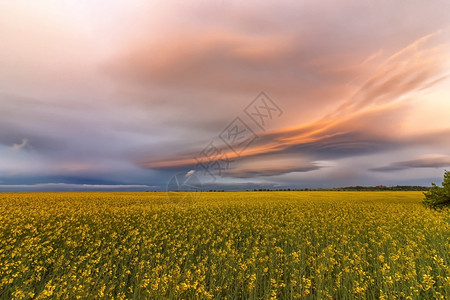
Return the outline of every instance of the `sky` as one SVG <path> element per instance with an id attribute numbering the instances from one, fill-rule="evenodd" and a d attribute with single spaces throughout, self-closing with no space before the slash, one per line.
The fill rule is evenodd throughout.
<path id="1" fill-rule="evenodd" d="M 0 1 L 0 191 L 95 190 L 166 190 L 175 177 L 188 187 L 191 177 L 205 189 L 304 188 L 324 188 L 363 185 L 428 185 L 440 182 L 445 169 L 450 169 L 450 1 L 363 1 L 359 0 L 331 1 L 241 1 L 227 0 L 207 1 L 82 0 Z"/>

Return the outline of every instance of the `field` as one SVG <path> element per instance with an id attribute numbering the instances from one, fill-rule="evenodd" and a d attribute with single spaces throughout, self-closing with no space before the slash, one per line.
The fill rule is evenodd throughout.
<path id="1" fill-rule="evenodd" d="M 22 193 L 0 194 L 0 299 L 271 299 L 445 299 L 450 297 L 450 235 L 449 210 L 437 211 L 425 209 L 420 203 L 423 196 L 421 192 L 259 192 L 197 193 L 195 199 L 183 199 L 184 195 L 176 195 L 169 200 L 166 193 Z"/>

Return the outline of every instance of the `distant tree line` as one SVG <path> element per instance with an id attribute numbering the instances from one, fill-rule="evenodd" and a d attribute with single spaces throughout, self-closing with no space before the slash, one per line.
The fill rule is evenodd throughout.
<path id="1" fill-rule="evenodd" d="M 377 186 L 355 186 L 332 188 L 290 188 L 276 189 L 264 188 L 249 190 L 245 191 L 256 191 L 260 192 L 275 191 L 421 191 L 425 192 L 430 191 L 434 187 L 418 186 L 399 186 L 401 185 L 393 186 L 388 186 L 381 185 Z M 211 189 L 207 190 L 195 190 L 195 192 L 224 192 L 227 190 L 221 189 Z M 184 190 L 187 192 L 194 192 L 191 190 Z M 148 190 L 144 192 L 158 192 L 156 191 L 148 191 Z"/>
<path id="2" fill-rule="evenodd" d="M 418 186 L 399 186 L 401 185 L 393 186 L 388 186 L 380 185 L 378 186 L 351 186 L 347 187 L 329 188 L 328 189 L 324 188 L 307 188 L 293 189 L 289 188 L 283 189 L 253 189 L 253 191 L 429 191 L 432 187 Z"/>

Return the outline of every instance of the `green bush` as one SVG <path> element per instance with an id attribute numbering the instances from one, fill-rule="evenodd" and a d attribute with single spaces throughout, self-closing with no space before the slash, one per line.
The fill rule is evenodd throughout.
<path id="1" fill-rule="evenodd" d="M 431 208 L 439 208 L 447 206 L 450 206 L 450 172 L 446 171 L 444 175 L 444 179 L 442 183 L 442 187 L 437 186 L 435 183 L 432 183 L 432 187 L 429 191 L 424 193 L 425 197 L 423 201 L 424 205 Z"/>

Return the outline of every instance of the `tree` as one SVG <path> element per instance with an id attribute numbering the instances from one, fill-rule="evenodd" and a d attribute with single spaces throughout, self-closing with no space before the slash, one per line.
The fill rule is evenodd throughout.
<path id="1" fill-rule="evenodd" d="M 425 197 L 423 200 L 423 204 L 428 207 L 433 208 L 441 208 L 446 206 L 450 206 L 450 171 L 445 171 L 444 178 L 442 183 L 442 187 L 437 186 L 435 183 L 432 183 L 432 187 L 429 191 L 424 193 Z"/>

